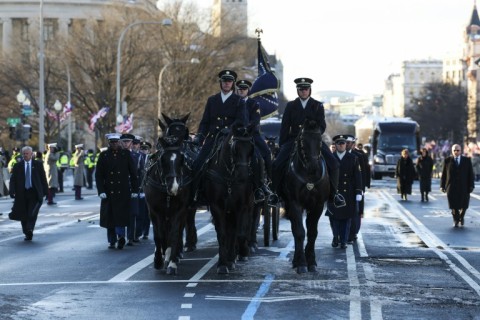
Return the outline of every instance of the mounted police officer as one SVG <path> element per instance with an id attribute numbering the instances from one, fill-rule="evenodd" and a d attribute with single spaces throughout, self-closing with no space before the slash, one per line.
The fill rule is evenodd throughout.
<path id="1" fill-rule="evenodd" d="M 109 244 L 109 248 L 113 249 L 118 240 L 117 248 L 122 250 L 126 242 L 125 237 L 125 227 L 129 224 L 130 218 L 130 199 L 138 197 L 138 186 L 136 170 L 133 160 L 128 149 L 122 149 L 119 143 L 120 138 L 120 134 L 108 134 L 107 138 L 109 142 L 109 146 L 107 150 L 100 153 L 95 173 L 96 183 L 98 194 L 101 199 L 100 218 L 100 226 L 107 229 L 107 237 Z"/>
<path id="2" fill-rule="evenodd" d="M 288 165 L 288 160 L 293 149 L 296 138 L 301 130 L 304 122 L 307 117 L 315 120 L 321 124 L 322 134 L 326 128 L 324 105 L 311 97 L 311 85 L 314 81 L 309 78 L 298 78 L 293 81 L 296 82 L 298 98 L 287 103 L 282 119 L 279 142 L 280 146 L 280 151 L 273 163 L 273 174 L 272 176 L 275 188 L 278 192 Z M 329 201 L 333 201 L 337 207 L 345 206 L 345 201 L 342 196 L 337 193 L 339 174 L 339 166 L 338 161 L 332 154 L 326 143 L 322 143 L 322 154 L 327 165 L 332 189 Z"/>
<path id="3" fill-rule="evenodd" d="M 255 200 L 257 202 L 263 201 L 267 195 L 269 205 L 276 205 L 278 202 L 278 196 L 271 191 L 266 183 L 265 170 L 266 169 L 268 179 L 271 180 L 271 170 L 272 158 L 270 149 L 265 141 L 260 134 L 260 104 L 254 99 L 249 98 L 248 94 L 252 84 L 249 80 L 240 80 L 236 82 L 237 90 L 237 94 L 243 98 L 246 106 L 247 120 L 249 124 L 254 124 L 255 128 L 253 137 L 255 146 L 255 152 L 252 161 L 254 170 Z"/>
<path id="4" fill-rule="evenodd" d="M 193 163 L 193 169 L 196 174 L 200 171 L 211 153 L 214 146 L 216 136 L 219 132 L 223 132 L 227 135 L 228 130 L 233 123 L 237 122 L 246 123 L 246 118 L 245 103 L 241 97 L 234 93 L 234 85 L 237 75 L 234 71 L 226 69 L 221 71 L 218 75 L 221 91 L 218 93 L 208 98 L 202 118 L 196 135 L 192 143 L 202 146 L 200 150 L 199 154 Z"/>

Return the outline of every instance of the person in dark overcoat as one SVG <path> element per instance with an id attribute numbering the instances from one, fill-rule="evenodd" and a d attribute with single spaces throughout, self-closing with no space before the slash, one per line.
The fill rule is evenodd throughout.
<path id="1" fill-rule="evenodd" d="M 32 159 L 33 151 L 29 145 L 22 148 L 22 154 L 23 158 L 13 166 L 9 184 L 9 196 L 15 200 L 9 218 L 13 220 L 21 221 L 22 229 L 25 236 L 24 240 L 31 241 L 33 237 L 33 233 L 35 226 L 39 210 L 43 202 L 43 200 L 48 194 L 48 183 L 42 162 Z M 27 178 L 30 174 L 30 179 Z"/>
<path id="2" fill-rule="evenodd" d="M 398 161 L 396 167 L 395 175 L 397 179 L 397 193 L 401 194 L 402 200 L 408 200 L 406 196 L 412 194 L 412 185 L 415 178 L 415 173 L 416 175 L 414 164 L 412 159 L 410 158 L 408 149 L 403 149 L 401 152 L 401 157 Z"/>
<path id="3" fill-rule="evenodd" d="M 419 180 L 419 185 L 421 196 L 421 202 L 429 201 L 428 197 L 428 193 L 431 192 L 431 188 L 433 167 L 433 160 L 430 156 L 427 149 L 423 148 L 421 151 L 421 155 L 417 158 L 416 167 L 417 172 Z"/>
<path id="4" fill-rule="evenodd" d="M 465 213 L 469 206 L 470 195 L 473 191 L 475 187 L 473 168 L 472 163 L 470 158 L 461 155 L 461 146 L 455 143 L 452 147 L 452 156 L 446 157 L 443 163 L 443 169 L 440 184 L 441 191 L 447 194 L 448 203 L 451 210 L 454 222 L 454 227 L 458 227 L 459 222 L 461 226 L 463 226 Z"/>
<path id="5" fill-rule="evenodd" d="M 107 150 L 101 153 L 98 160 L 95 174 L 96 184 L 98 194 L 101 199 L 100 214 L 100 226 L 107 229 L 107 237 L 109 244 L 109 248 L 114 248 L 117 242 L 117 249 L 122 249 L 126 243 L 125 236 L 125 227 L 128 225 L 130 217 L 130 199 L 138 197 L 138 192 L 137 171 L 129 150 L 122 149 L 119 144 L 120 134 L 110 134 L 106 136 L 109 141 L 109 146 Z"/>
<path id="6" fill-rule="evenodd" d="M 255 202 L 262 202 L 266 197 L 269 205 L 275 206 L 278 202 L 278 196 L 272 192 L 268 186 L 267 179 L 271 181 L 271 170 L 272 156 L 271 151 L 266 142 L 260 134 L 260 106 L 257 100 L 248 97 L 249 90 L 253 84 L 247 80 L 240 80 L 236 82 L 237 94 L 244 100 L 245 104 L 248 124 L 255 126 L 253 137 L 255 149 L 254 157 L 252 157 L 252 161 L 254 170 L 254 182 L 256 189 L 254 194 Z"/>
<path id="7" fill-rule="evenodd" d="M 351 135 L 346 135 L 346 147 L 349 152 L 357 157 L 357 161 L 360 167 L 361 174 L 362 180 L 362 200 L 358 204 L 358 211 L 355 215 L 351 222 L 350 233 L 348 241 L 350 243 L 356 241 L 358 232 L 359 232 L 361 225 L 361 218 L 363 217 L 364 211 L 365 192 L 367 187 L 370 188 L 370 173 L 368 160 L 368 156 L 361 150 L 357 149 L 355 145 L 357 140 L 355 136 Z"/>
<path id="8" fill-rule="evenodd" d="M 272 175 L 274 190 L 279 194 L 284 175 L 287 170 L 288 162 L 296 139 L 301 130 L 306 118 L 316 120 L 320 125 L 322 133 L 326 130 L 325 112 L 323 104 L 311 97 L 311 85 L 314 81 L 309 78 L 298 78 L 293 81 L 296 83 L 298 97 L 294 100 L 287 103 L 282 119 L 280 131 L 279 144 L 280 150 L 272 165 L 273 170 Z M 345 205 L 345 201 L 337 191 L 339 175 L 339 165 L 338 161 L 333 155 L 326 143 L 322 143 L 322 154 L 326 162 L 331 184 L 331 192 L 329 200 L 334 202 L 339 207 Z"/>
<path id="9" fill-rule="evenodd" d="M 200 151 L 192 166 L 194 174 L 199 174 L 213 149 L 215 143 L 215 139 L 218 133 L 225 132 L 226 135 L 231 125 L 236 122 L 246 123 L 246 115 L 245 104 L 242 98 L 234 92 L 234 86 L 237 75 L 234 71 L 226 69 L 219 72 L 218 76 L 220 87 L 220 92 L 208 98 L 197 132 L 192 142 L 197 145 L 201 146 Z M 193 195 L 196 193 L 201 179 L 196 178 Z"/>
<path id="10" fill-rule="evenodd" d="M 345 199 L 346 205 L 342 207 L 335 207 L 332 202 L 327 203 L 327 211 L 326 215 L 329 216 L 333 235 L 332 246 L 336 248 L 340 242 L 342 250 L 346 248 L 348 239 L 350 232 L 351 219 L 354 218 L 358 210 L 358 203 L 362 198 L 362 180 L 359 162 L 357 157 L 353 154 L 346 151 L 346 135 L 338 135 L 332 138 L 336 145 L 336 151 L 334 154 L 335 158 L 339 161 L 340 165 L 339 191 Z"/>

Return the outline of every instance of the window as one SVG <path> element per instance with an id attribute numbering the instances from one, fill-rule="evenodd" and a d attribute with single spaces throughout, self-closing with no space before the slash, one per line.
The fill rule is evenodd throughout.
<path id="1" fill-rule="evenodd" d="M 55 25 L 53 20 L 49 19 L 44 21 L 44 41 L 49 41 L 54 40 L 55 34 Z"/>
<path id="2" fill-rule="evenodd" d="M 20 36 L 21 40 L 28 42 L 29 40 L 29 29 L 28 20 L 26 19 L 22 19 L 22 20 L 20 23 Z"/>

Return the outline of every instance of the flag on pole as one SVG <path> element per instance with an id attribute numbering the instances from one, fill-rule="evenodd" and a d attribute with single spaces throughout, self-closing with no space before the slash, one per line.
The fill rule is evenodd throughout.
<path id="1" fill-rule="evenodd" d="M 90 124 L 89 128 L 93 131 L 95 129 L 95 125 L 97 121 L 101 118 L 105 117 L 105 116 L 108 112 L 110 108 L 111 107 L 103 107 L 95 114 L 90 118 Z"/>
<path id="2" fill-rule="evenodd" d="M 268 59 L 268 57 L 261 43 L 260 34 L 262 31 L 257 28 L 258 38 L 258 75 L 252 85 L 249 96 L 250 98 L 254 98 L 260 103 L 260 112 L 262 119 L 267 118 L 276 114 L 279 106 L 277 93 L 280 88 L 280 81 L 271 69 Z"/>
<path id="3" fill-rule="evenodd" d="M 133 113 L 129 115 L 131 116 L 124 116 L 124 121 L 115 127 L 116 132 L 121 133 L 129 133 L 133 128 Z"/>

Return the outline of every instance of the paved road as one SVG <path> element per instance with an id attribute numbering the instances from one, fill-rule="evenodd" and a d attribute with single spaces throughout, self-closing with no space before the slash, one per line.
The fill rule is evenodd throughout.
<path id="1" fill-rule="evenodd" d="M 480 319 L 480 213 L 480 197 L 474 195 L 464 229 L 452 229 L 444 195 L 434 191 L 430 203 L 420 203 L 418 194 L 413 194 L 407 202 L 399 202 L 392 180 L 376 181 L 367 194 L 366 212 L 358 242 L 344 250 L 330 247 L 331 235 L 327 217 L 321 217 L 317 245 L 318 272 L 298 276 L 291 267 L 293 243 L 288 220 L 281 219 L 280 238 L 268 247 L 263 247 L 245 263 L 238 263 L 235 271 L 226 276 L 217 276 L 215 266 L 217 251 L 215 234 L 208 212 L 198 212 L 197 219 L 199 242 L 195 252 L 185 254 L 177 276 L 167 276 L 164 271 L 157 271 L 152 266 L 154 246 L 151 239 L 121 250 L 107 250 L 106 231 L 98 226 L 98 198 L 91 190 L 84 201 L 75 201 L 69 192 L 58 197 L 59 206 L 42 206 L 33 242 L 24 242 L 19 223 L 7 220 L 4 215 L 0 217 L 0 318 L 7 319 L 247 319 Z M 12 200 L 1 199 L 0 212 L 7 212 Z M 261 244 L 262 235 L 259 231 L 258 236 Z"/>

